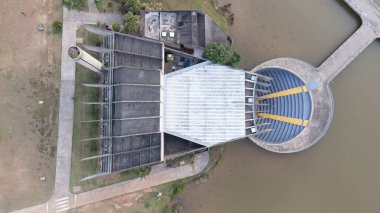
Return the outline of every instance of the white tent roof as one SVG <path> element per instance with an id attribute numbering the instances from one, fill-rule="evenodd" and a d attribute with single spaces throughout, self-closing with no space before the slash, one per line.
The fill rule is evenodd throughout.
<path id="1" fill-rule="evenodd" d="M 221 65 L 214 65 L 206 62 L 165 75 L 165 79 L 164 124 L 164 131 L 170 134 L 210 147 L 219 143 L 243 137 L 245 137 L 245 71 Z"/>

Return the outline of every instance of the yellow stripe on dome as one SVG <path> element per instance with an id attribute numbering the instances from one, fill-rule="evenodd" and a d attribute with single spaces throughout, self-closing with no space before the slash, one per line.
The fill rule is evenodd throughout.
<path id="1" fill-rule="evenodd" d="M 308 90 L 306 86 L 301 86 L 297 87 L 281 91 L 269 94 L 262 96 L 258 97 L 262 99 L 267 99 L 280 97 L 289 95 L 296 94 L 304 92 L 308 92 Z"/>
<path id="2" fill-rule="evenodd" d="M 308 124 L 308 120 L 306 120 L 295 118 L 288 117 L 276 115 L 263 113 L 257 113 L 257 114 L 259 117 L 268 118 L 275 120 L 284 122 L 296 125 L 305 126 Z"/>

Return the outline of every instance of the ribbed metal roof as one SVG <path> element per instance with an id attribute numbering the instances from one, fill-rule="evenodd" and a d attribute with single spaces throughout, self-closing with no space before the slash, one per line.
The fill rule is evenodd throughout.
<path id="1" fill-rule="evenodd" d="M 165 75 L 165 92 L 164 131 L 170 134 L 210 147 L 216 144 L 243 137 L 245 137 L 245 71 L 220 65 L 214 65 L 206 62 L 182 70 Z"/>

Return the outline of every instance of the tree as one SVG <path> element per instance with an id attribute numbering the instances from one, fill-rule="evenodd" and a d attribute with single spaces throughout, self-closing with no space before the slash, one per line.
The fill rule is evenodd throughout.
<path id="1" fill-rule="evenodd" d="M 117 32 L 120 32 L 120 28 L 121 29 L 119 24 L 115 23 L 112 24 L 112 29 Z"/>
<path id="2" fill-rule="evenodd" d="M 236 64 L 240 61 L 241 57 L 237 52 L 233 51 L 230 47 L 225 44 L 221 43 L 211 43 L 205 50 L 203 57 L 213 62 L 214 63 L 219 64 L 232 66 Z"/>
<path id="3" fill-rule="evenodd" d="M 140 12 L 142 6 L 140 0 L 126 0 L 124 6 L 125 4 L 124 9 L 125 7 L 125 12 L 131 12 L 135 15 L 138 15 Z"/>
<path id="4" fill-rule="evenodd" d="M 53 22 L 52 25 L 52 32 L 55 34 L 60 34 L 62 31 L 62 23 L 61 21 L 57 21 L 57 20 Z"/>
<path id="5" fill-rule="evenodd" d="M 124 32 L 126 33 L 137 32 L 139 28 L 139 17 L 135 15 L 130 11 L 125 15 L 124 21 L 123 19 L 124 27 Z"/>

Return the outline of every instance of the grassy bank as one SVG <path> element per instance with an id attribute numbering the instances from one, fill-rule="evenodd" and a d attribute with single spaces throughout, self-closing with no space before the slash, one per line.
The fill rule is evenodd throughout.
<path id="1" fill-rule="evenodd" d="M 89 188 L 86 182 L 82 183 L 80 181 L 83 177 L 96 173 L 96 166 L 95 161 L 79 161 L 84 157 L 95 155 L 97 151 L 98 142 L 91 141 L 85 142 L 79 141 L 82 139 L 96 137 L 99 125 L 97 122 L 84 124 L 80 121 L 87 120 L 98 120 L 98 108 L 93 106 L 87 106 L 80 103 L 82 101 L 86 100 L 91 101 L 95 101 L 98 94 L 97 90 L 91 89 L 86 94 L 86 88 L 81 83 L 96 83 L 99 81 L 99 77 L 94 73 L 88 70 L 84 67 L 80 65 L 76 65 L 76 73 L 74 105 L 74 113 L 73 136 L 72 161 L 70 187 L 79 186 L 84 189 Z"/>
<path id="2" fill-rule="evenodd" d="M 210 162 L 208 167 L 205 172 L 194 177 L 191 177 L 175 181 L 141 191 L 128 194 L 93 204 L 73 209 L 68 212 L 73 213 L 81 213 L 104 212 L 129 212 L 152 213 L 178 213 L 182 212 L 182 208 L 177 198 L 186 191 L 186 188 L 193 183 L 201 183 L 206 182 L 209 175 L 221 161 L 225 149 L 225 145 L 214 147 L 210 150 Z"/>

